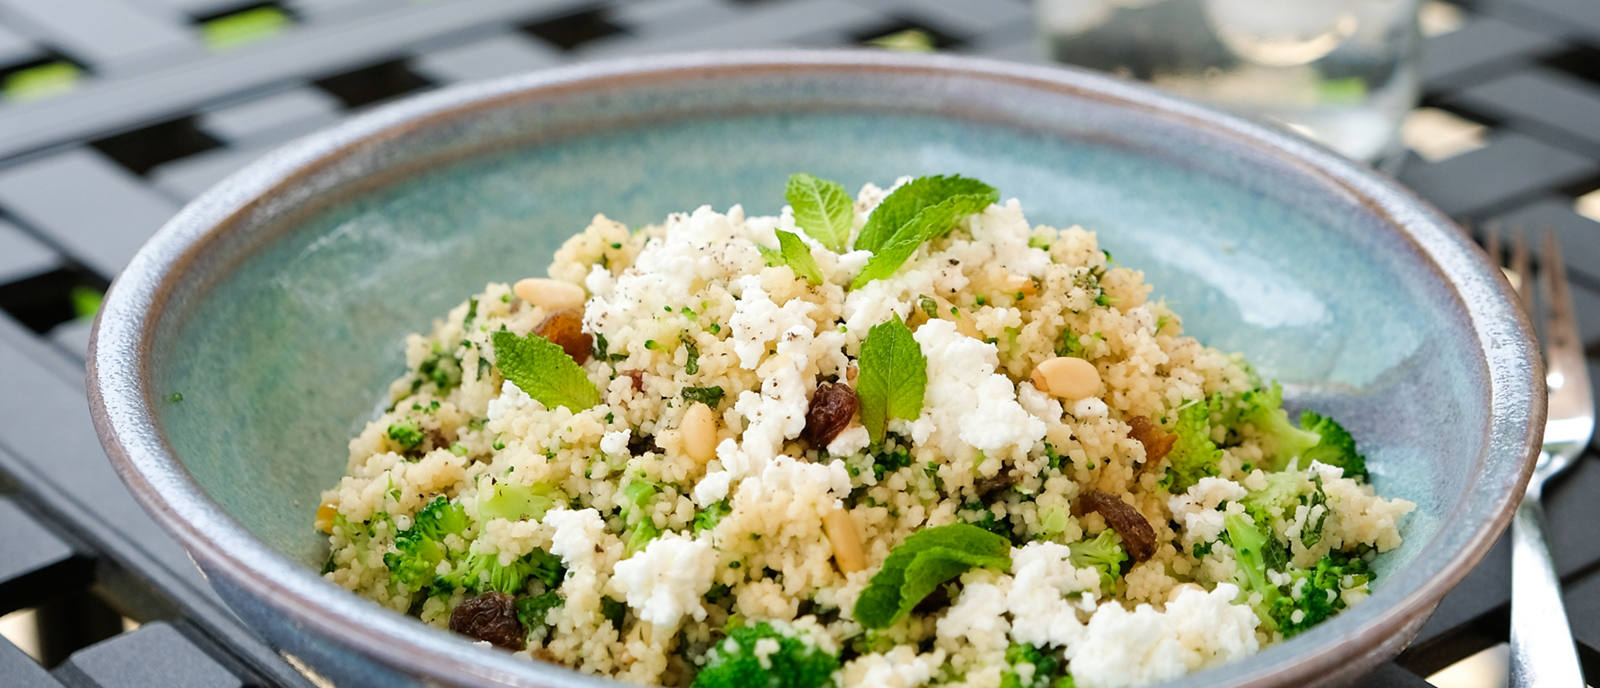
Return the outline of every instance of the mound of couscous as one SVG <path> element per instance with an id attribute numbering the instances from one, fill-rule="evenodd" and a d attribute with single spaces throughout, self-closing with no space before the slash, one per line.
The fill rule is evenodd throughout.
<path id="1" fill-rule="evenodd" d="M 1368 595 L 1371 557 L 1400 545 L 1399 523 L 1414 505 L 1376 496 L 1353 438 L 1333 420 L 1309 411 L 1292 421 L 1282 408 L 1280 387 L 1261 381 L 1244 361 L 1182 336 L 1180 318 L 1151 296 L 1140 272 L 1116 264 L 1087 230 L 1029 225 L 1018 202 L 977 181 L 956 176 L 904 179 L 888 190 L 867 184 L 854 200 L 835 183 L 795 174 L 778 217 L 701 207 L 636 231 L 600 215 L 558 251 L 546 276 L 487 287 L 406 343 L 408 370 L 389 389 L 392 406 L 349 443 L 348 475 L 325 494 L 316 525 L 331 537 L 326 578 L 390 608 L 529 657 L 639 684 L 709 688 L 853 686 L 1108 687 L 1146 684 L 1245 656 L 1312 626 Z"/>

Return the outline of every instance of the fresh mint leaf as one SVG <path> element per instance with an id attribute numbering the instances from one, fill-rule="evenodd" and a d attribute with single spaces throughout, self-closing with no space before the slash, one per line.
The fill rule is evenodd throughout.
<path id="1" fill-rule="evenodd" d="M 861 346 L 857 387 L 860 417 L 873 443 L 882 443 L 889 419 L 915 420 L 920 415 L 927 381 L 926 359 L 908 327 L 896 316 L 893 320 L 873 326 Z"/>
<path id="2" fill-rule="evenodd" d="M 893 550 L 858 598 L 853 613 L 864 627 L 877 629 L 886 628 L 905 616 L 909 611 L 941 585 L 975 566 L 1005 571 L 1010 565 L 1010 540 L 964 522 L 922 530 L 912 535 Z"/>
<path id="3" fill-rule="evenodd" d="M 783 230 L 775 230 L 780 246 L 779 252 L 782 259 L 797 275 L 805 279 L 812 285 L 820 285 L 823 281 L 820 268 L 810 252 L 810 248 L 796 234 Z"/>
<path id="4" fill-rule="evenodd" d="M 856 244 L 856 249 L 873 250 L 873 255 L 851 283 L 852 290 L 872 281 L 892 276 L 922 244 L 945 233 L 962 217 L 979 212 L 998 199 L 998 191 L 974 180 L 958 177 L 934 177 L 914 180 L 894 192 L 874 211 Z M 885 206 L 899 194 L 910 189 L 924 179 L 945 180 L 941 183 L 917 187 L 907 201 L 900 201 L 886 211 Z M 969 193 L 955 193 L 941 197 L 932 196 L 937 190 L 976 189 Z M 889 218 L 875 226 L 872 219 L 885 211 Z M 903 221 L 899 219 L 914 208 L 915 212 Z M 885 229 L 892 223 L 896 223 L 892 229 Z M 868 237 L 869 228 L 875 233 Z"/>
<path id="5" fill-rule="evenodd" d="M 533 333 L 522 338 L 504 329 L 492 334 L 496 365 L 504 377 L 532 398 L 548 408 L 563 406 L 575 413 L 600 404 L 601 398 L 599 390 L 588 378 L 584 370 L 559 346 Z"/>
<path id="6" fill-rule="evenodd" d="M 894 190 L 876 207 L 868 218 L 854 245 L 854 249 L 876 252 L 906 236 L 907 227 L 925 210 L 955 197 L 974 196 L 987 199 L 983 206 L 998 200 L 998 191 L 983 182 L 957 175 L 920 176 Z"/>
<path id="7" fill-rule="evenodd" d="M 706 387 L 686 387 L 681 390 L 681 397 L 687 401 L 703 403 L 715 409 L 726 394 L 721 386 L 708 386 Z"/>
<path id="8" fill-rule="evenodd" d="M 841 253 L 845 250 L 853 224 L 854 216 L 853 201 L 842 185 L 804 173 L 797 173 L 790 176 L 784 196 L 793 210 L 795 223 L 799 228 L 834 252 Z"/>

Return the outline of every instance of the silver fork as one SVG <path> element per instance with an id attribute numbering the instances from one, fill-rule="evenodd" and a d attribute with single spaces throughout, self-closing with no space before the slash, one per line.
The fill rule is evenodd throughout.
<path id="1" fill-rule="evenodd" d="M 1541 452 L 1512 524 L 1512 582 L 1509 685 L 1513 688 L 1581 687 L 1585 685 L 1561 595 L 1559 579 L 1548 547 L 1548 526 L 1540 499 L 1545 483 L 1572 464 L 1593 436 L 1595 418 L 1590 386 L 1559 245 L 1549 230 L 1544 236 L 1539 285 L 1545 313 L 1543 340 L 1547 367 L 1548 415 Z M 1529 315 L 1537 317 L 1527 248 L 1520 230 L 1513 235 L 1508 275 Z M 1491 227 L 1487 232 L 1486 249 L 1495 263 L 1503 265 L 1499 229 Z"/>

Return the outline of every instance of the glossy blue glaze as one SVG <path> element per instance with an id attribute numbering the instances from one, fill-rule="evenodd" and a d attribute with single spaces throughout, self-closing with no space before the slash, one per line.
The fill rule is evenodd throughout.
<path id="1" fill-rule="evenodd" d="M 787 174 L 804 170 L 857 186 L 910 174 L 959 173 L 986 180 L 1020 201 L 1034 222 L 1092 228 L 1119 263 L 1140 269 L 1202 342 L 1247 356 L 1265 377 L 1283 380 L 1293 405 L 1323 410 L 1345 422 L 1369 455 L 1379 491 L 1419 504 L 1405 527 L 1406 545 L 1379 560 L 1380 581 L 1373 601 L 1263 655 L 1191 680 L 1269 684 L 1335 678 L 1397 650 L 1444 591 L 1503 526 L 1512 489 L 1525 478 L 1530 425 L 1543 417 L 1527 333 L 1497 276 L 1443 220 L 1408 196 L 1306 144 L 1129 87 L 1076 73 L 951 60 L 838 55 L 803 57 L 817 69 L 787 69 L 797 55 L 735 67 L 712 79 L 696 71 L 720 58 L 690 58 L 678 72 L 633 78 L 634 66 L 559 73 L 432 96 L 320 135 L 234 178 L 180 216 L 142 253 L 107 301 L 94 355 L 98 424 L 137 493 L 173 526 L 247 618 L 327 672 L 364 685 L 406 676 L 565 685 L 571 674 L 511 662 L 379 609 L 314 578 L 326 548 L 309 524 L 320 493 L 345 473 L 346 441 L 370 418 L 403 364 L 403 339 L 485 284 L 543 273 L 556 246 L 598 211 L 636 226 L 700 204 L 776 213 Z M 321 639 L 352 622 L 367 629 L 353 637 Z M 377 131 L 398 133 L 342 149 Z M 141 400 L 129 375 L 149 385 Z"/>

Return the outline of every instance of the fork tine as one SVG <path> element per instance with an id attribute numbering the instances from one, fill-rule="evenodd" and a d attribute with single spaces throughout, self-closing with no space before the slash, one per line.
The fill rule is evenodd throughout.
<path id="1" fill-rule="evenodd" d="M 1498 223 L 1489 223 L 1483 226 L 1485 237 L 1484 247 L 1491 261 L 1498 268 L 1505 269 L 1502 252 L 1500 229 Z"/>
<path id="2" fill-rule="evenodd" d="M 1511 256 L 1509 268 L 1513 275 L 1512 282 L 1522 306 L 1531 318 L 1534 314 L 1533 289 L 1533 281 L 1529 266 L 1529 254 L 1527 249 L 1526 232 L 1519 227 L 1514 230 L 1512 237 Z"/>
<path id="3" fill-rule="evenodd" d="M 1544 234 L 1541 261 L 1541 286 L 1547 314 L 1544 337 L 1551 419 L 1565 418 L 1575 412 L 1592 414 L 1593 405 L 1581 340 L 1578 332 L 1560 247 L 1553 232 L 1547 229 Z"/>

